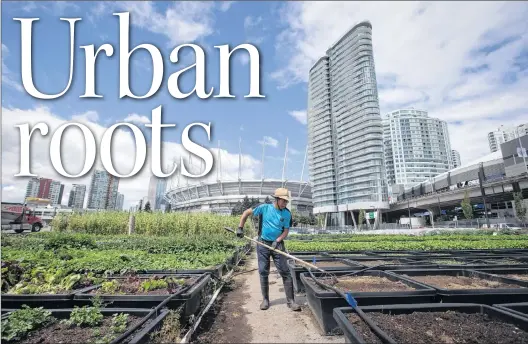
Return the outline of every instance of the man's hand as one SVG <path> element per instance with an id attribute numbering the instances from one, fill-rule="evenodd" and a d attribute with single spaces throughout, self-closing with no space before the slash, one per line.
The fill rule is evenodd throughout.
<path id="1" fill-rule="evenodd" d="M 277 249 L 278 246 L 280 250 L 280 242 L 279 242 L 275 240 L 275 242 L 274 240 L 271 246 L 273 249 Z"/>
<path id="2" fill-rule="evenodd" d="M 243 228 L 242 227 L 238 227 L 236 234 L 238 236 L 236 237 L 243 238 L 244 236 Z"/>

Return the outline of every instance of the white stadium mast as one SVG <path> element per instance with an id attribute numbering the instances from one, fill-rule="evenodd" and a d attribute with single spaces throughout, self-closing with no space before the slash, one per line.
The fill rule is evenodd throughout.
<path id="1" fill-rule="evenodd" d="M 282 174 L 282 185 L 284 188 L 285 182 L 285 174 L 287 163 L 288 144 L 288 138 L 286 138 L 285 152 L 284 157 L 283 167 Z"/>

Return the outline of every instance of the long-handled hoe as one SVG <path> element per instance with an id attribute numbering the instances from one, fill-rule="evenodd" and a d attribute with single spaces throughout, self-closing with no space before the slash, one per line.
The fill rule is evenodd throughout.
<path id="1" fill-rule="evenodd" d="M 365 314 L 358 306 L 356 301 L 350 292 L 346 293 L 334 287 L 321 282 L 320 279 L 325 280 L 329 279 L 333 284 L 337 284 L 338 280 L 337 276 L 310 263 L 280 250 L 276 249 L 259 241 L 244 235 L 244 238 L 258 245 L 263 246 L 275 252 L 293 260 L 306 267 L 311 277 L 317 285 L 325 289 L 332 290 L 345 299 L 347 302 L 357 313 L 378 335 L 383 342 L 389 344 L 397 344 L 387 335 L 369 318 Z M 319 280 L 312 274 L 312 269 L 317 270 L 324 274 Z M 224 229 L 234 234 L 237 234 L 234 230 L 228 227 L 224 227 Z M 349 275 L 353 275 L 361 271 L 358 271 Z"/>

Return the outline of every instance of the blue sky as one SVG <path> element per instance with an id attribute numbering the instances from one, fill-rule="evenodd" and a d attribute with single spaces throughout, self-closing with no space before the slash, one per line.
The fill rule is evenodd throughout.
<path id="1" fill-rule="evenodd" d="M 373 23 L 374 51 L 382 114 L 398 108 L 410 106 L 428 110 L 430 115 L 448 121 L 452 146 L 460 151 L 464 163 L 488 153 L 486 134 L 501 124 L 517 124 L 528 121 L 528 23 L 528 4 L 520 2 L 423 2 L 396 3 L 318 2 L 212 2 L 202 3 L 148 2 L 2 2 L 2 24 L 3 196 L 16 201 L 26 181 L 13 178 L 18 168 L 10 161 L 20 153 L 5 145 L 16 140 L 17 132 L 5 125 L 14 125 L 16 121 L 31 122 L 39 118 L 58 122 L 81 118 L 101 128 L 126 119 L 139 123 L 147 121 L 153 109 L 162 104 L 164 122 L 178 124 L 176 129 L 164 129 L 164 141 L 178 144 L 183 126 L 195 122 L 212 122 L 212 147 L 216 147 L 218 139 L 226 152 L 222 162 L 226 175 L 236 175 L 239 136 L 246 159 L 245 173 L 249 177 L 260 177 L 261 139 L 267 135 L 265 174 L 268 178 L 281 178 L 285 141 L 288 136 L 290 150 L 287 174 L 288 179 L 300 179 L 307 136 L 305 118 L 308 70 L 327 48 L 353 25 L 364 19 Z M 173 98 L 167 90 L 167 80 L 170 74 L 192 63 L 192 54 L 182 53 L 180 62 L 174 64 L 168 59 L 172 49 L 182 43 L 197 43 L 206 50 L 208 87 L 217 87 L 219 79 L 217 45 L 252 43 L 259 48 L 261 61 L 261 92 L 267 97 L 263 99 L 243 98 L 249 91 L 249 66 L 243 52 L 236 53 L 231 66 L 231 91 L 235 99 L 200 99 L 194 95 L 184 101 Z M 118 18 L 111 13 L 130 11 L 130 48 L 142 43 L 154 44 L 164 56 L 164 81 L 156 96 L 144 100 L 118 99 Z M 76 26 L 74 82 L 67 94 L 59 99 L 47 101 L 32 98 L 21 86 L 20 65 L 20 24 L 14 17 L 37 17 L 41 19 L 33 26 L 33 45 L 34 80 L 38 89 L 47 93 L 59 93 L 67 84 L 69 57 L 68 24 L 59 17 L 82 17 Z M 94 44 L 96 49 L 104 43 L 113 44 L 114 57 L 98 56 L 97 91 L 104 99 L 79 99 L 84 92 L 84 51 L 79 46 Z M 152 69 L 148 54 L 141 50 L 131 57 L 131 89 L 138 94 L 144 94 L 150 86 Z M 131 181 L 122 183 L 126 206 L 146 194 L 146 182 Z M 55 176 L 49 160 L 36 155 L 35 168 L 38 173 Z M 187 73 L 181 82 L 181 90 L 189 90 L 194 84 L 194 73 Z M 205 134 L 198 134 L 199 141 L 206 145 Z M 309 176 L 307 166 L 303 178 Z M 140 178 L 148 178 L 148 170 Z"/>

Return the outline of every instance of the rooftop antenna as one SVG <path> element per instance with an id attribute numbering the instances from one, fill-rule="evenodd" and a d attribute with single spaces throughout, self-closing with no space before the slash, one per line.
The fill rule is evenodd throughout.
<path id="1" fill-rule="evenodd" d="M 288 144 L 288 138 L 286 138 L 286 141 L 285 152 L 283 165 L 282 176 L 282 187 L 284 187 L 285 181 L 285 173 L 287 162 Z"/>
<path id="2" fill-rule="evenodd" d="M 304 159 L 302 168 L 300 181 L 299 194 L 299 198 L 301 194 L 301 192 L 302 184 L 304 172 L 306 160 L 308 150 L 308 146 L 307 144 L 305 151 Z"/>
<path id="3" fill-rule="evenodd" d="M 264 180 L 264 164 L 265 150 L 266 142 L 264 136 L 263 138 L 263 150 L 262 154 L 261 171 L 261 179 Z"/>

